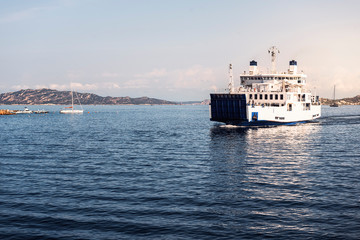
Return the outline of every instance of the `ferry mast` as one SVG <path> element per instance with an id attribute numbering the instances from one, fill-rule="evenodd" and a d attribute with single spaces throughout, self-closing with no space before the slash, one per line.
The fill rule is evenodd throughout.
<path id="1" fill-rule="evenodd" d="M 229 92 L 230 94 L 235 92 L 235 88 L 233 78 L 233 74 L 232 65 L 230 62 L 229 67 L 229 86 L 228 84 Z"/>
<path id="2" fill-rule="evenodd" d="M 271 56 L 271 72 L 272 74 L 276 74 L 276 57 L 279 52 L 280 54 L 280 51 L 274 46 L 273 46 L 268 50 L 268 54 L 269 52 Z"/>

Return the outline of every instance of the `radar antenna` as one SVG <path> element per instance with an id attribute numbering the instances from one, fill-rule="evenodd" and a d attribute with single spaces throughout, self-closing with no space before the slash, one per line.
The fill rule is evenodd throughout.
<path id="1" fill-rule="evenodd" d="M 271 73 L 275 74 L 276 72 L 276 57 L 279 52 L 280 54 L 280 51 L 274 46 L 273 46 L 268 50 L 268 54 L 269 52 L 271 56 Z"/>
<path id="2" fill-rule="evenodd" d="M 230 94 L 235 92 L 234 82 L 233 79 L 233 74 L 232 65 L 230 62 L 229 67 L 229 86 L 228 84 L 229 92 Z"/>

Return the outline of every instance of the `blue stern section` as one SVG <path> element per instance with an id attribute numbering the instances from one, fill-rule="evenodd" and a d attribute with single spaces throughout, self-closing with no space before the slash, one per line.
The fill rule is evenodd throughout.
<path id="1" fill-rule="evenodd" d="M 234 123 L 239 123 L 247 121 L 246 110 L 246 94 L 210 94 L 211 100 L 211 121 L 223 122 L 227 124 Z"/>

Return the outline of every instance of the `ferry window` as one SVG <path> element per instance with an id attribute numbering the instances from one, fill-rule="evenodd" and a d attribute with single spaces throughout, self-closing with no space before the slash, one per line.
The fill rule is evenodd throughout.
<path id="1" fill-rule="evenodd" d="M 287 109 L 287 111 L 292 111 L 292 104 L 288 104 Z"/>
<path id="2" fill-rule="evenodd" d="M 280 94 L 280 100 L 283 100 L 283 94 Z"/>
<path id="3" fill-rule="evenodd" d="M 263 99 L 263 95 L 261 93 L 259 97 L 260 97 L 260 101 L 261 100 Z"/>
<path id="4" fill-rule="evenodd" d="M 252 94 L 249 94 L 249 99 L 252 99 Z"/>
<path id="5" fill-rule="evenodd" d="M 257 99 L 257 94 L 254 94 L 254 98 Z"/>
<path id="6" fill-rule="evenodd" d="M 279 95 L 275 94 L 275 100 L 278 100 L 278 96 Z"/>
<path id="7" fill-rule="evenodd" d="M 270 100 L 273 100 L 273 94 L 270 94 Z"/>
<path id="8" fill-rule="evenodd" d="M 266 101 L 268 99 L 268 95 L 266 94 L 264 96 Z"/>
<path id="9" fill-rule="evenodd" d="M 301 83 L 301 80 L 298 80 L 298 83 Z"/>

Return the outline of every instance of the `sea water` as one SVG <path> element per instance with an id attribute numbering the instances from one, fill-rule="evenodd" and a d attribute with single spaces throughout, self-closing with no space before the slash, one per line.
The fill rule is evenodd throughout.
<path id="1" fill-rule="evenodd" d="M 209 106 L 85 106 L 83 115 L 60 115 L 58 106 L 27 106 L 32 110 L 43 109 L 50 110 L 49 114 L 0 116 L 0 239 L 243 239 L 358 239 L 360 235 L 360 106 L 344 106 L 337 108 L 322 107 L 323 117 L 312 123 L 290 126 L 251 128 L 226 127 L 209 121 Z M 1 107 L 14 109 L 13 105 Z M 23 106 L 14 107 L 20 110 Z"/>

